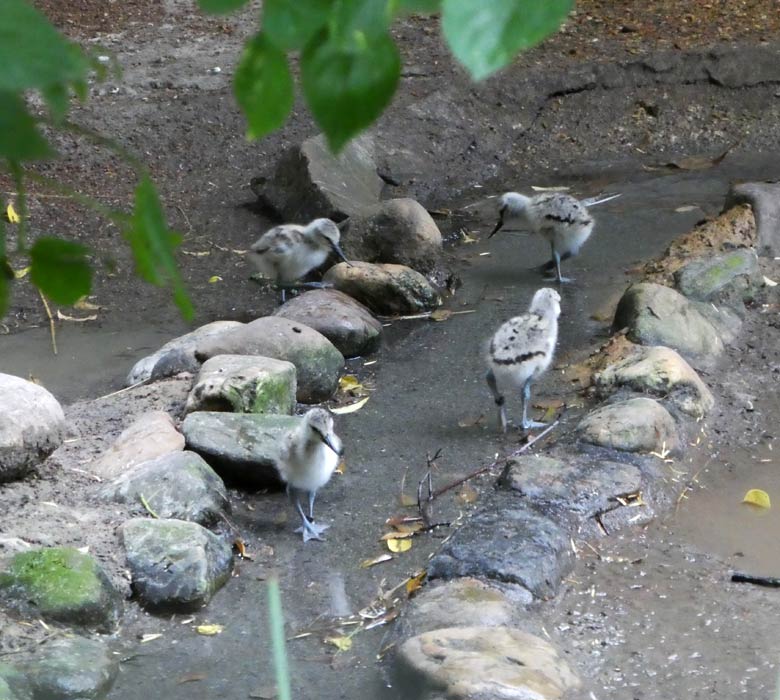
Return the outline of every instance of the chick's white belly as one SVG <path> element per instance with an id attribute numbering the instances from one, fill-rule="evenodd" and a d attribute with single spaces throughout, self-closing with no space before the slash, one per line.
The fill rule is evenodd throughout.
<path id="1" fill-rule="evenodd" d="M 303 251 L 295 251 L 299 254 L 292 254 L 285 257 L 279 264 L 279 275 L 282 280 L 291 282 L 299 279 L 320 266 L 325 262 L 328 257 L 328 251 L 317 251 L 305 250 Z"/>
<path id="2" fill-rule="evenodd" d="M 537 358 L 517 364 L 511 365 L 504 365 L 491 363 L 491 366 L 498 386 L 502 391 L 516 390 L 520 391 L 529 379 L 534 379 L 545 371 L 550 364 L 551 358 Z"/>
<path id="3" fill-rule="evenodd" d="M 288 483 L 296 488 L 308 491 L 316 491 L 327 483 L 338 464 L 338 456 L 324 444 L 321 449 L 317 448 L 305 461 L 299 462 L 295 460 L 291 462 Z"/>
<path id="4" fill-rule="evenodd" d="M 582 226 L 575 226 L 557 227 L 554 229 L 548 229 L 545 237 L 552 242 L 556 250 L 561 254 L 566 253 L 577 254 L 582 246 L 590 236 L 593 228 L 593 223 Z"/>

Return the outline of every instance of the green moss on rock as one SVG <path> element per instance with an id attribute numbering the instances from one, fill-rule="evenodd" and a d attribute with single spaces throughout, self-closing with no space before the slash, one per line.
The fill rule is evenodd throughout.
<path id="1" fill-rule="evenodd" d="M 11 608 L 51 620 L 80 625 L 102 631 L 111 631 L 115 626 L 120 614 L 120 595 L 112 586 L 103 570 L 93 558 L 73 548 L 49 548 L 26 552 L 21 552 L 12 557 L 6 569 L 0 572 L 0 599 Z"/>

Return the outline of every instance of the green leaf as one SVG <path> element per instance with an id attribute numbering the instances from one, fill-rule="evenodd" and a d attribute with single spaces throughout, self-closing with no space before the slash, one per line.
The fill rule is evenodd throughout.
<path id="1" fill-rule="evenodd" d="M 0 90 L 19 91 L 34 88 L 42 89 L 58 83 L 67 83 L 85 79 L 88 63 L 82 52 L 75 43 L 67 41 L 48 21 L 45 16 L 24 0 L 1 0 L 0 6 Z"/>
<path id="2" fill-rule="evenodd" d="M 283 49 L 287 50 L 303 48 L 307 42 L 325 26 L 331 9 L 332 0 L 309 0 L 305 2 L 298 0 L 266 0 L 263 4 L 262 24 L 263 32 L 274 44 Z"/>
<path id="3" fill-rule="evenodd" d="M 392 18 L 392 6 L 385 0 L 335 0 L 329 18 L 329 28 L 331 40 L 336 43 L 344 43 L 351 45 L 365 43 L 366 40 L 386 35 Z"/>
<path id="4" fill-rule="evenodd" d="M 194 315 L 194 310 L 185 289 L 174 258 L 175 249 L 181 242 L 181 236 L 168 229 L 157 193 L 149 177 L 144 175 L 135 192 L 135 206 L 129 225 L 123 233 L 130 245 L 136 264 L 138 274 L 147 281 L 158 286 L 170 285 L 173 290 L 174 300 L 185 319 L 190 320 Z"/>
<path id="5" fill-rule="evenodd" d="M 5 223 L 0 216 L 0 321 L 4 316 L 8 307 L 10 296 L 10 283 L 15 277 L 12 269 L 6 257 L 6 238 Z"/>
<path id="6" fill-rule="evenodd" d="M 275 46 L 261 33 L 252 38 L 246 45 L 234 78 L 234 89 L 237 100 L 247 118 L 249 125 L 247 137 L 251 139 L 260 138 L 283 125 L 292 108 L 294 100 L 294 85 L 285 54 Z"/>
<path id="7" fill-rule="evenodd" d="M 91 287 L 92 271 L 88 258 L 88 248 L 82 244 L 57 238 L 38 238 L 30 250 L 31 267 L 30 277 L 35 286 L 48 297 L 59 304 L 71 304 L 90 292 Z"/>
<path id="8" fill-rule="evenodd" d="M 230 12 L 239 8 L 245 4 L 249 0 L 197 0 L 200 7 L 204 12 L 217 14 Z"/>
<path id="9" fill-rule="evenodd" d="M 556 30 L 565 19 L 573 4 L 572 0 L 443 0 L 442 28 L 450 49 L 476 80 L 482 79 L 510 63 L 518 52 L 534 45 Z"/>
<path id="10" fill-rule="evenodd" d="M 54 153 L 50 146 L 41 134 L 33 117 L 29 114 L 22 98 L 18 95 L 5 91 L 0 91 L 0 157 L 17 162 L 48 158 Z"/>
<path id="11" fill-rule="evenodd" d="M 396 45 L 388 34 L 381 35 L 368 41 L 345 45 L 330 40 L 327 34 L 322 33 L 306 46 L 301 59 L 302 87 L 313 115 L 325 134 L 331 149 L 337 152 L 351 138 L 371 124 L 382 112 L 392 98 L 400 76 L 400 57 Z"/>
<path id="12" fill-rule="evenodd" d="M 42 90 L 43 95 L 53 119 L 56 122 L 61 122 L 66 116 L 69 109 L 69 93 L 67 87 L 63 84 L 59 83 L 47 87 Z"/>
<path id="13" fill-rule="evenodd" d="M 393 0 L 396 6 L 400 11 L 408 13 L 436 13 L 440 8 L 442 0 Z"/>

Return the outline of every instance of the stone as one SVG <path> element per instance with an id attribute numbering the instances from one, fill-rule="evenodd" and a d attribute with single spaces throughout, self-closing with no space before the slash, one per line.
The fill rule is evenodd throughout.
<path id="1" fill-rule="evenodd" d="M 196 372 L 201 363 L 195 357 L 195 347 L 199 341 L 210 336 L 219 334 L 231 328 L 240 327 L 242 323 L 235 321 L 216 321 L 204 325 L 186 334 L 169 341 L 156 352 L 139 360 L 132 368 L 125 381 L 127 387 L 153 378 L 160 379 L 184 372 Z"/>
<path id="2" fill-rule="evenodd" d="M 158 518 L 194 521 L 203 525 L 211 524 L 231 509 L 228 495 L 222 480 L 200 455 L 189 451 L 171 453 L 143 463 L 122 474 L 112 482 L 101 489 L 100 494 L 102 498 L 132 505 L 139 514 L 147 514 L 142 498 Z"/>
<path id="3" fill-rule="evenodd" d="M 240 327 L 201 341 L 195 352 L 199 360 L 204 361 L 218 355 L 230 354 L 237 355 L 258 355 L 291 362 L 297 368 L 297 400 L 306 403 L 317 403 L 329 399 L 337 388 L 339 373 L 344 364 L 344 357 L 326 337 L 302 323 L 275 316 L 270 316 L 257 319 Z"/>
<path id="4" fill-rule="evenodd" d="M 110 632 L 114 630 L 121 614 L 121 597 L 102 568 L 94 558 L 73 548 L 63 547 L 53 547 L 17 553 L 10 558 L 0 573 L 0 600 L 8 607 L 26 615 L 79 626 L 103 632 Z"/>
<path id="5" fill-rule="evenodd" d="M 365 262 L 352 262 L 350 266 L 345 263 L 340 263 L 332 267 L 324 277 L 325 281 L 333 284 L 336 289 L 359 301 L 376 314 L 389 316 L 414 314 L 433 310 L 441 304 L 440 296 L 434 288 L 423 275 L 408 267 L 402 265 L 386 264 L 379 265 Z"/>
<path id="6" fill-rule="evenodd" d="M 673 289 L 653 283 L 640 283 L 630 286 L 618 303 L 613 326 L 616 331 L 627 327 L 627 339 L 642 345 L 662 345 L 675 349 L 688 360 L 710 363 L 724 351 L 724 345 L 714 326 L 698 309 L 695 302 L 690 301 Z"/>
<path id="7" fill-rule="evenodd" d="M 88 698 L 103 698 L 108 693 L 118 673 L 120 657 L 111 651 L 105 642 L 98 639 L 91 639 L 79 636 L 72 636 L 51 641 L 42 646 L 38 655 L 25 657 L 22 664 L 27 679 L 33 691 L 33 697 L 37 700 L 49 699 L 66 700 L 84 700 Z"/>
<path id="8" fill-rule="evenodd" d="M 172 519 L 135 518 L 125 522 L 120 529 L 131 574 L 131 584 L 134 592 L 150 607 L 183 610 L 194 610 L 206 605 L 214 594 L 229 579 L 232 563 L 232 549 L 230 544 L 196 523 Z"/>
<path id="9" fill-rule="evenodd" d="M 29 681 L 22 669 L 0 661 L 0 700 L 33 700 L 33 691 Z"/>
<path id="10" fill-rule="evenodd" d="M 418 633 L 450 626 L 480 626 L 489 627 L 510 624 L 518 603 L 497 587 L 474 578 L 464 577 L 453 579 L 439 584 L 428 585 L 412 599 L 409 611 L 404 617 L 410 619 Z M 529 595 L 525 603 L 529 603 L 533 600 Z"/>
<path id="11" fill-rule="evenodd" d="M 351 140 L 337 156 L 333 155 L 323 135 L 319 135 L 305 140 L 302 144 L 291 147 L 281 157 L 272 176 L 266 180 L 256 178 L 252 183 L 253 189 L 263 203 L 275 210 L 286 220 L 303 223 L 315 218 L 324 217 L 337 221 L 353 216 L 378 202 L 383 183 L 377 172 L 374 160 L 374 142 L 367 134 Z"/>
<path id="12" fill-rule="evenodd" d="M 168 453 L 183 450 L 185 445 L 184 436 L 176 429 L 170 416 L 162 411 L 153 411 L 143 415 L 122 432 L 112 445 L 89 466 L 89 470 L 96 475 L 108 481 L 137 465 Z"/>
<path id="13" fill-rule="evenodd" d="M 66 428 L 64 412 L 55 397 L 43 387 L 16 376 L 0 373 L 0 467 L 0 482 L 23 477 L 37 464 L 41 462 L 62 443 Z"/>
<path id="14" fill-rule="evenodd" d="M 564 459 L 534 454 L 512 457 L 508 460 L 502 485 L 518 493 L 531 504 L 547 514 L 554 512 L 574 516 L 578 525 L 584 521 L 620 507 L 618 499 L 640 492 L 643 485 L 642 472 L 634 465 L 609 461 L 591 460 L 587 456 L 571 455 Z"/>
<path id="15" fill-rule="evenodd" d="M 774 182 L 746 182 L 732 185 L 726 200 L 726 209 L 745 202 L 750 205 L 756 220 L 757 234 L 757 252 L 759 256 L 772 258 L 780 256 L 780 183 Z"/>
<path id="16" fill-rule="evenodd" d="M 680 441 L 674 419 L 662 405 L 653 399 L 640 397 L 605 405 L 589 413 L 578 425 L 577 430 L 584 441 L 613 449 L 631 452 L 652 452 L 661 453 L 664 449 L 674 454 L 680 447 Z"/>
<path id="17" fill-rule="evenodd" d="M 186 402 L 185 411 L 226 411 L 242 413 L 275 413 L 292 414 L 296 404 L 297 382 L 295 366 L 291 362 L 255 355 L 217 355 L 204 362 Z"/>
<path id="18" fill-rule="evenodd" d="M 306 292 L 288 301 L 277 310 L 274 315 L 304 324 L 322 334 L 346 357 L 354 357 L 369 354 L 378 348 L 381 340 L 382 325 L 366 307 L 351 297 L 337 290 L 325 289 Z"/>
<path id="19" fill-rule="evenodd" d="M 186 417 L 182 427 L 187 443 L 187 447 L 203 456 L 219 474 L 234 484 L 255 488 L 280 485 L 280 480 L 276 465 L 280 457 L 284 439 L 300 422 L 300 417 L 269 414 L 232 414 L 220 412 L 195 412 Z"/>
<path id="20" fill-rule="evenodd" d="M 404 265 L 423 273 L 433 272 L 439 265 L 442 253 L 442 237 L 437 225 L 425 208 L 414 199 L 402 198 L 382 201 L 347 220 L 342 229 L 342 246 L 348 259 L 376 263 L 391 263 Z"/>
<path id="21" fill-rule="evenodd" d="M 711 411 L 715 404 L 714 396 L 693 368 L 673 349 L 661 346 L 634 346 L 629 356 L 607 367 L 594 375 L 593 380 L 595 386 L 601 395 L 605 395 L 621 387 L 655 396 L 686 414 L 696 418 L 702 417 Z"/>
<path id="22" fill-rule="evenodd" d="M 529 633 L 505 626 L 495 627 L 472 626 L 443 628 L 421 634 L 403 642 L 398 653 L 399 673 L 402 683 L 408 683 L 410 692 L 414 687 L 413 697 L 453 700 L 556 700 L 582 685 L 579 679 L 550 643 Z"/>
<path id="23" fill-rule="evenodd" d="M 574 561 L 567 530 L 556 523 L 513 499 L 510 494 L 496 495 L 491 503 L 474 515 L 446 541 L 429 563 L 428 576 L 430 580 L 469 576 L 523 586 L 537 599 L 546 599 L 556 596 L 561 579 L 573 568 Z"/>
<path id="24" fill-rule="evenodd" d="M 724 304 L 741 310 L 745 302 L 753 299 L 757 291 L 763 284 L 763 276 L 759 270 L 757 257 L 754 251 L 749 249 L 739 249 L 728 253 L 695 259 L 674 273 L 677 289 L 687 297 L 698 301 Z"/>

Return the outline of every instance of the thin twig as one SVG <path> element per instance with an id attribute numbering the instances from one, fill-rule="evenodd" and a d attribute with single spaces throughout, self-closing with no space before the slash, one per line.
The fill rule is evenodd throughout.
<path id="1" fill-rule="evenodd" d="M 102 396 L 96 398 L 95 400 L 100 400 L 110 398 L 148 383 L 151 379 L 145 379 L 131 385 Z"/>
<path id="2" fill-rule="evenodd" d="M 47 300 L 44 294 L 38 288 L 38 293 L 42 301 L 49 320 L 49 323 L 51 338 L 53 352 L 54 356 L 58 355 L 58 351 L 56 339 L 56 332 L 54 320 Z"/>
<path id="3" fill-rule="evenodd" d="M 146 499 L 143 494 L 139 494 L 139 499 L 144 507 L 150 515 L 155 519 L 159 519 L 159 517 L 155 511 L 151 507 Z"/>

